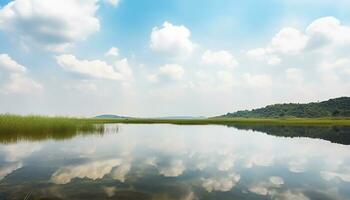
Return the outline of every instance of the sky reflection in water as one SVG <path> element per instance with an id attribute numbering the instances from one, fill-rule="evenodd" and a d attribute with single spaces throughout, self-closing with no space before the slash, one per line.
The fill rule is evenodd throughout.
<path id="1" fill-rule="evenodd" d="M 263 133 L 236 129 L 223 126 L 187 126 L 165 125 L 119 125 L 119 132 L 94 135 L 82 135 L 63 141 L 48 140 L 35 142 L 31 141 L 21 141 L 16 143 L 0 145 L 0 199 L 24 199 L 28 193 L 32 199 L 46 198 L 51 199 L 95 199 L 99 198 L 124 199 L 277 199 L 285 200 L 330 199 L 350 199 L 350 146 L 333 143 L 321 139 L 299 138 L 287 138 L 272 136 Z"/>

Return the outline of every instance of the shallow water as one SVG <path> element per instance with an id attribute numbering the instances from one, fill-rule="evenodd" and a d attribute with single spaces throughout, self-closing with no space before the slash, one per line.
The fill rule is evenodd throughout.
<path id="1" fill-rule="evenodd" d="M 327 140 L 302 137 L 279 137 L 260 132 L 224 126 L 188 126 L 166 125 L 117 125 L 106 125 L 105 134 L 79 134 L 74 137 L 61 140 L 50 138 L 36 141 L 23 139 L 13 142 L 0 144 L 0 199 L 181 199 L 185 200 L 198 199 L 279 199 L 283 200 L 332 199 L 350 199 L 350 146 L 331 142 Z"/>

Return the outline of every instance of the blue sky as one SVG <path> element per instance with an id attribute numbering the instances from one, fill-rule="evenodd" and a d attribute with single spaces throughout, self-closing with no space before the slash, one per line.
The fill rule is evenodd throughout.
<path id="1" fill-rule="evenodd" d="M 308 102 L 349 95 L 350 87 L 350 14 L 347 9 L 350 3 L 344 0 L 322 0 L 317 2 L 309 0 L 246 0 L 242 1 L 178 0 L 159 1 L 149 0 L 69 0 L 64 3 L 59 1 L 19 0 L 14 1 L 0 0 L 0 95 L 1 101 L 0 112 L 26 114 L 71 115 L 88 116 L 105 113 L 138 116 L 203 115 L 210 116 L 240 109 L 248 109 L 274 103 L 287 102 Z"/>

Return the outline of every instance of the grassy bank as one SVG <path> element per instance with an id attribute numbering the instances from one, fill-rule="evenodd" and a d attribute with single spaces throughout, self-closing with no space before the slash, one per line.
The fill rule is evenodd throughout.
<path id="1" fill-rule="evenodd" d="M 250 125 L 248 124 L 277 125 L 284 125 L 307 126 L 350 126 L 350 118 L 279 118 L 269 119 L 247 118 L 218 118 L 196 119 L 160 119 L 138 118 L 123 118 L 119 119 L 84 119 L 94 123 L 117 123 L 140 124 L 167 124 L 190 125 L 205 125 L 216 124 L 220 125 L 220 124 L 224 125 L 245 124 Z"/>

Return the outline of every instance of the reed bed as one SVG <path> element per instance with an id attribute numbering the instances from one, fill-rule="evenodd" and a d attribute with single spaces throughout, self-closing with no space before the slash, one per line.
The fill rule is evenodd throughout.
<path id="1" fill-rule="evenodd" d="M 20 140 L 36 140 L 53 138 L 54 139 L 65 139 L 73 137 L 78 134 L 82 135 L 83 134 L 95 133 L 102 134 L 104 131 L 104 127 L 102 123 L 98 125 L 86 120 L 78 118 L 60 117 L 34 116 L 25 116 L 6 114 L 0 114 L 0 142 L 6 143 L 13 142 Z"/>

